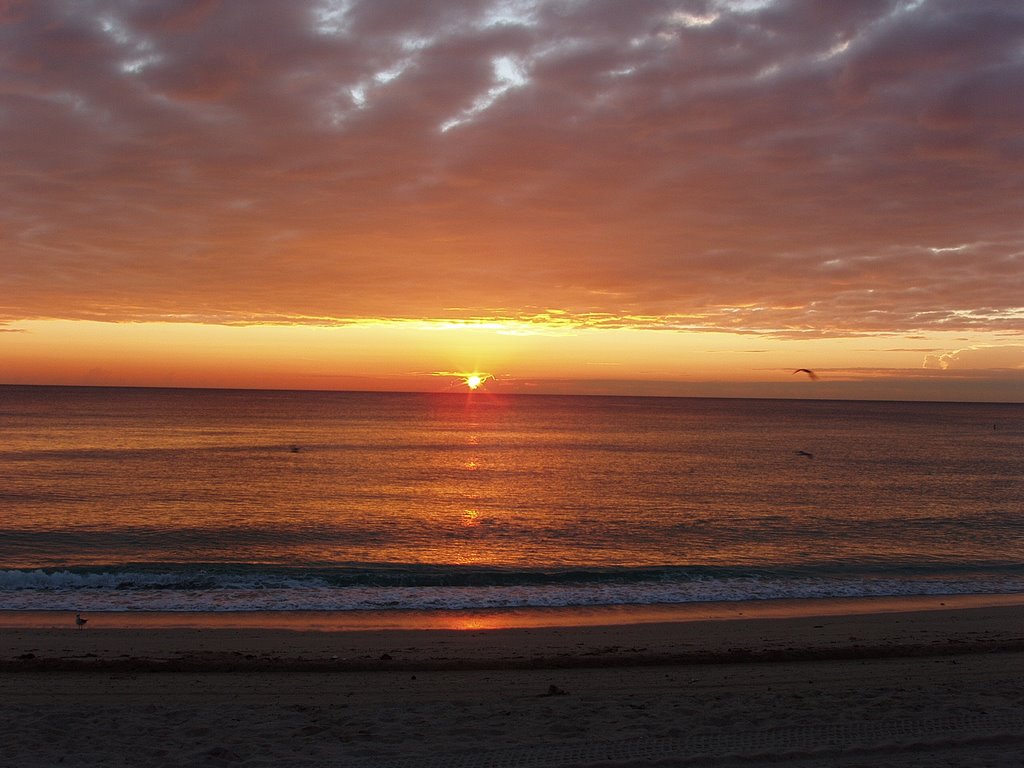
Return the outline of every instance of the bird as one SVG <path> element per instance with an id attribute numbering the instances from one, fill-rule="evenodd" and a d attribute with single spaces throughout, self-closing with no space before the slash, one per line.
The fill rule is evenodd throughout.
<path id="1" fill-rule="evenodd" d="M 801 368 L 793 371 L 793 374 L 800 373 L 806 373 L 811 380 L 818 380 L 819 378 L 817 374 L 813 370 L 805 368 Z"/>
<path id="2" fill-rule="evenodd" d="M 812 459 L 814 458 L 814 454 L 807 451 L 802 450 L 798 450 L 794 452 L 796 455 Z"/>
<path id="3" fill-rule="evenodd" d="M 77 628 L 80 629 L 84 628 L 89 619 L 83 619 L 80 614 L 76 614 L 75 621 Z"/>

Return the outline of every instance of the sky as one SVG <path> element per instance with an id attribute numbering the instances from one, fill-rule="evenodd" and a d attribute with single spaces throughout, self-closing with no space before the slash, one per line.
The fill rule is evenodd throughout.
<path id="1" fill-rule="evenodd" d="M 0 11 L 0 383 L 444 391 L 461 389 L 469 372 L 487 374 L 483 390 L 506 392 L 1024 401 L 1024 8 L 1011 0 L 676 0 L 181 0 L 3 0 Z"/>

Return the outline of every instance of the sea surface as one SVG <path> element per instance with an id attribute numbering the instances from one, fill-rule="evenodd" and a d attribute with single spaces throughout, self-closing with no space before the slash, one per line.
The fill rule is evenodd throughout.
<path id="1" fill-rule="evenodd" d="M 889 596 L 1024 593 L 1024 405 L 497 395 L 483 391 L 454 394 L 337 393 L 0 386 L 0 609 L 102 611 L 378 611 L 677 604 L 717 601 Z"/>

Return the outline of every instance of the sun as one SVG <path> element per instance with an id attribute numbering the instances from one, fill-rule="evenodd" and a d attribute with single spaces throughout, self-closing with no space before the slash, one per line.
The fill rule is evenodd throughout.
<path id="1" fill-rule="evenodd" d="M 471 392 L 479 389 L 490 380 L 495 377 L 490 373 L 474 371 L 459 374 L 464 384 Z"/>
<path id="2" fill-rule="evenodd" d="M 494 375 L 490 373 L 477 370 L 469 371 L 463 370 L 461 371 L 437 371 L 432 373 L 433 376 L 444 377 L 451 379 L 447 389 L 450 390 L 464 385 L 470 391 L 475 391 L 480 389 L 485 386 L 488 382 L 495 379 Z"/>

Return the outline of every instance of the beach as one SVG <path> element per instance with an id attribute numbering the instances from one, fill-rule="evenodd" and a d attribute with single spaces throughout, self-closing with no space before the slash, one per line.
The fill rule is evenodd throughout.
<path id="1" fill-rule="evenodd" d="M 902 606 L 822 603 L 824 611 L 750 616 L 734 605 L 730 614 L 659 621 L 657 614 L 639 623 L 544 625 L 492 628 L 472 614 L 457 628 L 314 630 L 196 619 L 188 627 L 166 620 L 94 615 L 85 629 L 74 629 L 73 614 L 28 618 L 6 614 L 0 624 L 2 766 L 210 765 L 259 766 L 409 766 L 768 765 L 907 766 L 1019 765 L 1024 753 L 1024 610 L 1020 605 L 934 602 Z"/>

